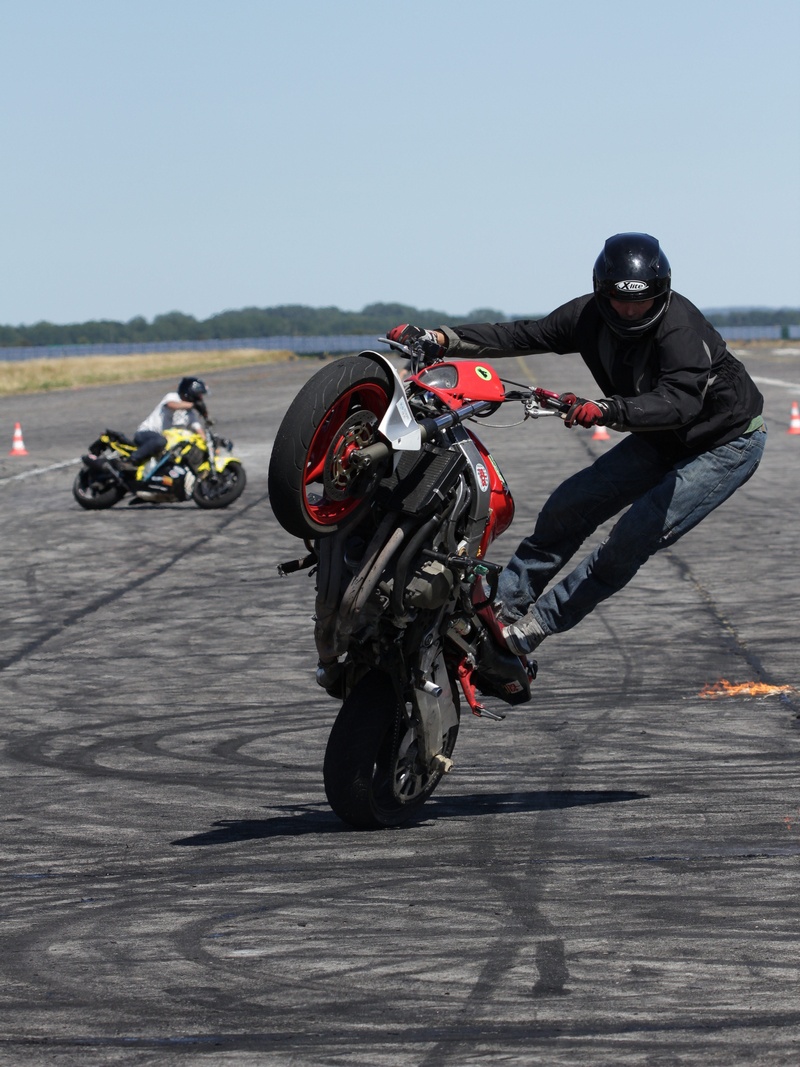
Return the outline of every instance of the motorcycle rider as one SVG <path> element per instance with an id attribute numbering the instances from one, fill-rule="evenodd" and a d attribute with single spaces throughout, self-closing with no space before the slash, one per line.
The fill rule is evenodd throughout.
<path id="1" fill-rule="evenodd" d="M 121 470 L 136 470 L 141 463 L 152 456 L 158 455 L 168 443 L 163 431 L 170 428 L 190 429 L 205 437 L 205 428 L 199 416 L 210 422 L 204 398 L 210 391 L 202 379 L 192 376 L 182 377 L 175 391 L 165 394 L 154 409 L 140 424 L 132 439 L 137 448 L 127 460 L 116 460 L 114 465 Z"/>
<path id="2" fill-rule="evenodd" d="M 389 331 L 388 338 L 407 344 L 420 343 L 429 356 L 482 358 L 541 353 L 580 353 L 602 395 L 594 401 L 566 393 L 560 398 L 569 405 L 564 426 L 608 426 L 626 433 L 622 441 L 556 488 L 541 510 L 532 533 L 523 539 L 500 576 L 494 610 L 482 613 L 497 639 L 518 656 L 532 652 L 546 637 L 572 628 L 598 604 L 625 586 L 652 554 L 676 542 L 750 478 L 761 460 L 766 440 L 762 397 L 741 362 L 728 350 L 721 336 L 689 300 L 672 289 L 670 264 L 655 237 L 642 233 L 620 233 L 608 238 L 593 268 L 593 292 L 565 303 L 540 320 L 444 326 L 429 330 L 403 324 Z M 546 587 L 597 527 L 626 508 L 606 539 L 546 593 Z"/>

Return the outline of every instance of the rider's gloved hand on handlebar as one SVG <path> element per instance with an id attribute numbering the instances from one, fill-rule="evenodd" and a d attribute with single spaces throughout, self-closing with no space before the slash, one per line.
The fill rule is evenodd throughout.
<path id="1" fill-rule="evenodd" d="M 387 332 L 387 338 L 410 348 L 417 348 L 421 350 L 426 362 L 433 361 L 442 357 L 445 350 L 439 343 L 436 336 L 432 331 L 408 324 L 402 324 L 393 328 Z"/>
<path id="2" fill-rule="evenodd" d="M 391 340 L 401 344 L 410 345 L 424 337 L 427 331 L 422 328 L 407 324 L 401 324 L 390 329 L 387 333 L 387 337 Z"/>
<path id="3" fill-rule="evenodd" d="M 582 427 L 589 428 L 595 425 L 606 425 L 613 421 L 610 411 L 610 403 L 606 400 L 591 401 L 578 397 L 571 393 L 565 393 L 558 398 L 570 406 L 565 418 L 565 424 L 566 428 L 572 428 L 576 423 Z"/>

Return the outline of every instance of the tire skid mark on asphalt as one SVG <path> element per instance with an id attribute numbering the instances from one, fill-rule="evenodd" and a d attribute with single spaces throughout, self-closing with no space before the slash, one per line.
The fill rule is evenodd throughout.
<path id="1" fill-rule="evenodd" d="M 178 550 L 164 562 L 140 577 L 133 579 L 121 587 L 104 594 L 69 615 L 59 624 L 50 627 L 37 637 L 31 640 L 15 653 L 0 660 L 0 672 L 23 661 L 30 655 L 38 651 L 51 640 L 97 612 L 114 604 L 127 594 L 146 585 L 165 574 L 178 563 L 203 546 L 207 544 L 243 516 L 268 499 L 268 493 L 263 493 L 259 497 L 243 506 L 235 512 L 221 520 L 214 530 L 196 539 L 188 545 Z"/>
<path id="2" fill-rule="evenodd" d="M 124 954 L 126 945 L 137 942 L 137 935 L 130 932 L 132 913 L 141 922 L 142 916 L 162 909 L 169 910 L 172 903 L 170 893 L 158 890 L 164 875 L 138 876 L 133 887 L 123 867 L 118 871 L 105 869 L 89 872 L 64 872 L 53 879 L 70 887 L 77 881 L 75 891 L 68 896 L 46 902 L 46 919 L 42 915 L 42 901 L 38 898 L 33 911 L 37 920 L 28 931 L 10 934 L 5 941 L 4 958 L 13 964 L 13 974 L 16 981 L 27 981 L 34 989 L 39 985 L 43 958 L 53 959 L 54 947 L 86 941 L 94 944 L 96 959 L 107 965 Z M 81 961 L 73 969 L 68 959 L 62 958 L 58 967 L 51 965 L 47 980 L 50 991 L 57 988 L 60 998 L 79 1006 L 91 979 L 82 970 Z M 125 1010 L 149 1012 L 153 1006 L 145 994 L 135 999 L 128 990 L 125 996 Z M 179 929 L 170 935 L 173 942 L 178 939 Z"/>
<path id="3" fill-rule="evenodd" d="M 682 579 L 687 580 L 695 589 L 711 615 L 730 643 L 735 654 L 744 661 L 754 673 L 757 680 L 771 686 L 778 686 L 782 683 L 767 669 L 759 656 L 751 650 L 734 625 L 717 602 L 711 592 L 694 573 L 690 565 L 679 556 L 674 549 L 667 549 L 664 555 L 678 571 Z M 796 715 L 800 715 L 800 703 L 787 692 L 782 692 L 779 698 L 782 704 L 791 710 Z"/>
<path id="4" fill-rule="evenodd" d="M 13 475 L 0 478 L 0 487 L 9 483 L 26 479 L 38 475 L 46 473 L 83 462 L 79 457 L 66 461 L 53 464 L 46 467 L 32 469 Z"/>
<path id="5" fill-rule="evenodd" d="M 203 883 L 243 880 L 249 885 L 264 879 L 265 867 L 237 857 L 226 863 L 187 865 L 185 853 L 170 870 L 169 886 L 164 886 L 164 863 L 137 865 L 135 881 L 131 879 L 130 858 L 119 850 L 114 857 L 79 869 L 53 870 L 51 865 L 42 875 L 8 874 L 3 877 L 6 906 L 13 907 L 16 920 L 36 919 L 23 929 L 7 930 L 0 968 L 9 972 L 16 986 L 25 981 L 34 989 L 41 988 L 42 959 L 49 959 L 47 985 L 50 998 L 56 989 L 67 1004 L 81 1005 L 91 978 L 84 970 L 84 961 L 63 950 L 65 946 L 87 942 L 93 945 L 94 970 L 104 974 L 104 968 L 121 958 L 136 958 L 147 967 L 147 954 L 142 952 L 140 924 L 154 914 L 174 913 L 174 923 L 157 937 L 172 942 L 176 956 L 196 967 L 200 958 L 207 958 L 217 970 L 241 978 L 241 965 L 237 960 L 221 958 L 211 951 L 211 941 L 233 922 L 251 927 L 256 919 L 287 908 L 286 901 L 236 894 L 222 912 L 218 908 L 187 922 L 185 903 L 191 902 L 190 916 L 207 907 Z M 310 822 L 303 832 L 320 834 L 341 833 L 339 820 L 325 806 L 289 805 L 291 812 L 303 811 Z M 117 1003 L 119 1012 L 132 1011 L 131 1026 L 139 1013 L 151 1019 L 156 1006 L 147 994 L 132 997 L 128 989 Z M 287 835 L 276 828 L 269 832 L 247 834 L 245 841 L 266 836 L 280 838 Z M 180 908 L 175 908 L 174 886 L 183 886 Z M 297 984 L 307 988 L 309 976 L 297 976 Z M 34 877 L 39 891 L 32 896 L 30 878 Z M 286 818 L 279 816 L 269 821 L 278 824 Z M 148 919 L 148 928 L 157 929 L 157 924 Z"/>
<path id="6" fill-rule="evenodd" d="M 547 882 L 546 871 L 553 858 L 546 857 L 555 835 L 539 814 L 530 835 L 537 853 L 536 891 L 526 899 L 525 911 L 516 916 L 525 935 L 519 939 L 494 945 L 467 999 L 467 1003 L 486 1004 L 505 974 L 513 972 L 521 953 L 535 949 L 534 962 L 539 978 L 532 984 L 531 997 L 565 996 L 569 979 L 567 942 L 552 925 L 542 907 Z M 598 738 L 614 723 L 610 705 L 586 719 L 575 743 L 564 750 L 563 757 L 551 771 L 550 780 L 563 790 L 570 774 L 581 761 L 587 744 L 596 746 Z M 611 640 L 611 645 L 623 662 L 615 689 L 614 705 L 624 704 L 641 671 L 637 658 L 618 637 L 610 612 L 604 612 L 601 607 L 597 615 Z M 499 889 L 497 900 L 516 910 L 513 902 L 519 899 L 514 877 L 507 874 L 501 881 L 493 880 L 492 887 Z M 442 1062 L 442 1056 L 452 1051 L 451 1042 L 436 1043 L 420 1062 L 420 1067 L 432 1067 Z M 503 870 L 501 843 L 496 852 L 496 863 L 487 856 L 487 869 Z M 592 462 L 598 454 L 588 439 L 580 439 Z"/>
<path id="7" fill-rule="evenodd" d="M 509 849 L 521 850 L 514 825 L 498 823 L 495 834 L 489 839 L 483 838 L 484 868 L 491 881 L 491 899 L 495 906 L 502 905 L 514 916 L 518 933 L 510 939 L 507 932 L 491 945 L 485 961 L 465 1000 L 465 1009 L 468 1013 L 472 1004 L 479 1013 L 482 1005 L 490 1003 L 505 977 L 519 969 L 524 958 L 532 955 L 535 969 L 530 972 L 531 986 L 529 995 L 533 998 L 568 995 L 570 975 L 567 962 L 567 940 L 547 916 L 546 898 L 550 866 L 558 861 L 552 854 L 552 846 L 557 843 L 557 828 L 546 819 L 549 809 L 538 811 L 528 834 L 536 870 L 535 886 L 524 897 L 524 905 L 520 905 L 519 880 L 524 877 L 530 886 L 529 870 L 522 875 L 508 871 L 503 861 Z M 582 761 L 587 744 L 594 745 L 613 722 L 612 710 L 609 706 L 586 718 L 574 743 L 565 747 L 559 760 L 551 766 L 543 790 L 547 792 L 564 791 L 575 769 Z M 613 647 L 622 654 L 624 666 L 619 693 L 623 699 L 637 674 L 635 658 L 624 651 L 624 644 L 615 639 L 613 628 L 607 618 L 602 619 L 611 636 Z M 434 1045 L 419 1062 L 419 1067 L 435 1067 L 449 1060 L 453 1052 L 453 1042 L 448 1039 Z M 498 877 L 496 872 L 507 872 Z"/>
<path id="8" fill-rule="evenodd" d="M 75 743 L 75 736 L 80 732 L 74 728 L 45 732 L 16 741 L 8 741 L 4 747 L 4 754 L 10 761 L 75 774 L 94 779 L 113 779 L 132 782 L 150 781 L 162 783 L 197 782 L 198 765 L 211 765 L 219 770 L 218 779 L 206 776 L 203 788 L 226 791 L 231 789 L 231 775 L 238 770 L 243 772 L 255 767 L 264 772 L 283 765 L 286 760 L 245 756 L 238 753 L 239 749 L 259 738 L 249 735 L 219 742 L 212 751 L 195 755 L 181 753 L 158 747 L 157 738 L 150 734 L 130 734 L 121 736 L 117 728 L 114 738 L 103 738 Z M 169 763 L 169 768 L 135 768 L 102 763 L 99 758 L 105 753 L 129 748 Z M 68 735 L 74 744 L 71 749 L 48 755 L 45 750 L 55 741 Z M 247 782 L 236 781 L 236 791 L 252 792 Z M 260 796 L 263 792 L 263 780 L 259 779 L 251 784 Z M 172 765 L 179 760 L 188 766 L 184 772 Z M 220 725 L 223 729 L 231 724 L 227 717 Z M 227 761 L 220 769 L 220 756 Z"/>
<path id="9" fill-rule="evenodd" d="M 493 944 L 475 982 L 466 999 L 466 1006 L 489 1003 L 505 975 L 512 974 L 524 954 L 533 952 L 537 977 L 531 983 L 530 995 L 534 998 L 567 995 L 570 976 L 567 961 L 567 942 L 546 915 L 547 870 L 553 858 L 547 856 L 556 838 L 556 829 L 548 827 L 544 812 L 538 812 L 529 836 L 536 854 L 537 872 L 536 889 L 525 898 L 524 909 L 519 906 L 518 877 L 510 873 L 491 880 L 492 889 L 499 890 L 493 899 L 509 908 L 516 918 L 522 936 L 509 940 L 507 934 Z M 587 743 L 596 745 L 598 736 L 605 732 L 613 722 L 610 707 L 586 718 L 576 743 L 566 747 L 560 760 L 550 770 L 548 778 L 554 789 L 564 790 L 571 775 L 582 760 Z M 624 700 L 639 673 L 636 659 L 617 638 L 608 613 L 598 612 L 612 640 L 612 646 L 622 657 L 623 667 L 617 691 L 619 699 Z M 485 857 L 487 872 L 504 870 L 505 835 L 499 826 L 498 833 L 482 846 L 492 854 Z M 420 1061 L 420 1067 L 435 1067 L 453 1052 L 452 1043 L 448 1040 L 435 1044 Z M 588 439 L 580 439 L 592 462 L 597 457 Z M 519 850 L 519 842 L 515 840 L 513 846 Z M 508 827 L 506 832 L 514 834 L 513 828 Z"/>
<path id="10" fill-rule="evenodd" d="M 570 1021 L 458 1023 L 396 1025 L 388 1029 L 385 1019 L 376 1014 L 373 1025 L 361 1024 L 357 1040 L 342 1025 L 341 1006 L 326 1012 L 325 1050 L 342 1049 L 343 1062 L 355 1065 L 374 1063 L 401 1063 L 408 1054 L 421 1055 L 433 1042 L 449 1054 L 438 1063 L 506 1061 L 510 1050 L 524 1062 L 574 1063 L 583 1057 L 588 1046 L 595 1062 L 644 1062 L 653 1053 L 652 1035 L 662 1035 L 690 1049 L 688 1055 L 708 1059 L 729 1034 L 790 1029 L 800 1025 L 800 1012 L 783 1010 L 743 1014 L 723 1009 L 698 1016 L 688 1013 L 664 1020 L 635 1017 L 601 1024 L 593 1018 Z M 300 1014 L 285 1017 L 282 1030 L 278 1018 L 270 1031 L 235 1031 L 230 1027 L 224 1032 L 198 1032 L 174 1034 L 175 1025 L 165 1018 L 162 1033 L 135 1033 L 116 1035 L 83 1033 L 72 1036 L 0 1037 L 0 1048 L 8 1050 L 54 1049 L 118 1049 L 146 1051 L 213 1047 L 217 1057 L 231 1052 L 290 1057 L 286 1062 L 296 1061 L 298 1051 L 309 1051 L 310 1058 L 303 1062 L 326 1062 L 319 1052 L 322 1041 L 317 1030 L 309 1032 Z M 531 1058 L 531 1049 L 538 1051 L 546 1041 L 560 1047 L 571 1041 L 592 1042 L 578 1051 Z M 775 1035 L 765 1032 L 764 1043 L 777 1057 L 773 1062 L 790 1063 L 791 1052 L 783 1041 L 776 1046 L 768 1040 Z M 681 1035 L 695 1035 L 705 1040 L 702 1049 L 679 1041 Z M 473 1051 L 501 1047 L 502 1053 Z M 459 1050 L 465 1050 L 466 1059 L 454 1058 Z M 356 1050 L 359 1045 L 367 1050 L 363 1059 Z M 621 1053 L 618 1039 L 626 1038 Z M 155 1006 L 149 1004 L 152 1019 Z M 315 1020 L 322 1021 L 315 1009 Z M 427 1063 L 426 1057 L 414 1062 Z"/>

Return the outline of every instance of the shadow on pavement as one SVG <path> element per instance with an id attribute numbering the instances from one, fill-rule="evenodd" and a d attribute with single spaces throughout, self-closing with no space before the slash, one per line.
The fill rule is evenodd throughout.
<path id="1" fill-rule="evenodd" d="M 435 797 L 428 801 L 414 822 L 430 822 L 439 819 L 510 813 L 531 812 L 647 799 L 648 794 L 626 791 L 605 790 L 601 791 L 539 791 L 503 793 L 470 794 L 454 797 Z M 321 808 L 293 809 L 292 813 L 265 819 L 237 820 L 222 820 L 213 824 L 213 829 L 171 842 L 174 846 L 191 847 L 203 847 L 229 844 L 248 840 L 340 832 L 359 832 L 345 825 L 332 812 Z"/>

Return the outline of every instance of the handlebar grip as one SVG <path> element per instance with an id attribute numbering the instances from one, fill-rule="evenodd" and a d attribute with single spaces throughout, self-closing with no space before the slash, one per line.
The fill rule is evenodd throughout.
<path id="1" fill-rule="evenodd" d="M 546 407 L 559 412 L 565 413 L 571 408 L 569 404 L 561 400 L 561 394 L 538 387 L 534 389 L 534 395 L 538 401 Z"/>

